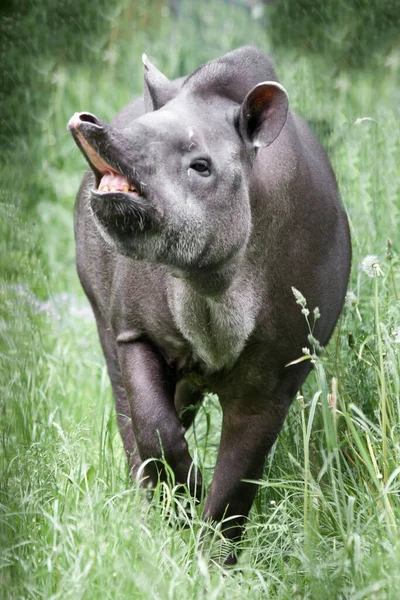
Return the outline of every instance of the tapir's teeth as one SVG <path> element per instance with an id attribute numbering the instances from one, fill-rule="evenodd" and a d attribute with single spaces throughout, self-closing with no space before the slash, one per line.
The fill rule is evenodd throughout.
<path id="1" fill-rule="evenodd" d="M 99 187 L 99 191 L 104 193 L 105 192 L 122 192 L 126 193 L 131 192 L 138 194 L 138 192 L 136 188 L 133 184 L 125 183 L 121 188 L 119 184 L 118 187 L 114 185 L 108 186 L 110 185 L 100 183 Z"/>

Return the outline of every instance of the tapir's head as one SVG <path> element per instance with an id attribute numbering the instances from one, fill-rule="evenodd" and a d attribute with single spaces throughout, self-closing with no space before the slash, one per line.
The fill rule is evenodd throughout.
<path id="1" fill-rule="evenodd" d="M 286 121 L 288 106 L 286 91 L 275 81 L 262 81 L 276 78 L 267 58 L 254 48 L 244 48 L 203 66 L 190 76 L 180 85 L 171 82 L 144 57 L 146 114 L 135 120 L 111 126 L 89 113 L 77 113 L 71 118 L 68 127 L 94 172 L 95 182 L 91 193 L 90 204 L 94 219 L 103 235 L 121 254 L 169 266 L 175 274 L 192 280 L 233 266 L 239 262 L 248 241 L 252 225 L 249 192 L 249 175 L 257 148 L 271 144 L 279 134 Z"/>

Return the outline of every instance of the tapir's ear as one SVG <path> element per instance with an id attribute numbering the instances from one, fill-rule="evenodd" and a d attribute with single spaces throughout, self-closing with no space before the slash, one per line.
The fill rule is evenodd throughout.
<path id="1" fill-rule="evenodd" d="M 149 60 L 145 54 L 143 54 L 142 59 L 144 67 L 144 99 L 146 112 L 150 112 L 158 109 L 165 105 L 174 95 L 173 88 L 169 79 L 162 74 Z"/>
<path id="2" fill-rule="evenodd" d="M 288 98 L 286 90 L 279 83 L 266 81 L 257 85 L 248 93 L 243 102 L 240 109 L 239 120 L 239 128 L 241 135 L 245 142 L 257 147 L 264 147 L 269 145 L 277 138 L 286 122 L 288 110 Z"/>

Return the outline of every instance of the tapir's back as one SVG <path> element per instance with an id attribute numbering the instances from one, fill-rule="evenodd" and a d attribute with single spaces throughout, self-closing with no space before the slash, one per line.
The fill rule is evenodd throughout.
<path id="1" fill-rule="evenodd" d="M 323 317 L 316 325 L 315 335 L 322 345 L 326 344 L 335 325 L 342 306 L 347 287 L 351 260 L 351 248 L 349 228 L 345 210 L 341 202 L 334 173 L 324 149 L 312 133 L 307 123 L 294 113 L 290 113 L 285 126 L 280 135 L 270 147 L 260 149 L 252 174 L 253 202 L 253 219 L 264 222 L 264 227 L 254 228 L 253 253 L 258 256 L 264 254 L 264 264 L 262 270 L 266 279 L 267 294 L 265 300 L 267 307 L 262 317 L 277 323 L 280 343 L 285 339 L 285 330 L 289 339 L 293 339 L 294 324 L 299 320 L 300 308 L 293 301 L 292 287 L 298 289 L 305 297 L 310 308 L 318 307 Z"/>

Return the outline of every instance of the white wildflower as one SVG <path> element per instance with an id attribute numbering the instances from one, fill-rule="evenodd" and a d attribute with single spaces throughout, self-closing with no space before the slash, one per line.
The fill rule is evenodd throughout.
<path id="1" fill-rule="evenodd" d="M 323 349 L 321 345 L 317 339 L 310 333 L 309 335 L 308 333 L 308 339 L 309 343 L 313 346 L 314 350 L 319 352 Z"/>
<path id="2" fill-rule="evenodd" d="M 63 87 L 67 82 L 68 78 L 66 70 L 61 67 L 56 70 L 55 70 L 53 74 L 52 81 L 53 84 L 57 84 L 61 87 Z"/>
<path id="3" fill-rule="evenodd" d="M 252 8 L 251 9 L 251 16 L 254 20 L 258 20 L 262 18 L 264 14 L 264 7 L 262 3 L 258 2 L 259 3 L 254 4 Z"/>
<path id="4" fill-rule="evenodd" d="M 303 347 L 302 350 L 303 354 L 306 355 L 311 355 L 311 352 L 309 348 L 305 347 Z"/>
<path id="5" fill-rule="evenodd" d="M 368 275 L 366 276 L 373 278 L 382 276 L 383 272 L 380 266 L 377 256 L 373 255 L 367 255 L 361 263 L 361 267 L 363 271 Z"/>
<path id="6" fill-rule="evenodd" d="M 343 74 L 336 78 L 334 82 L 334 86 L 336 90 L 337 89 L 341 92 L 345 93 L 351 87 L 351 83 L 350 79 L 347 75 Z"/>
<path id="7" fill-rule="evenodd" d="M 302 306 L 303 308 L 306 307 L 306 301 L 305 297 L 301 294 L 301 292 L 294 287 L 292 287 L 292 292 L 296 300 L 296 303 Z"/>
<path id="8" fill-rule="evenodd" d="M 348 291 L 346 295 L 345 302 L 345 304 L 347 308 L 351 308 L 355 307 L 355 311 L 358 318 L 361 323 L 362 321 L 361 315 L 358 308 L 358 297 L 352 291 Z"/>
<path id="9" fill-rule="evenodd" d="M 385 67 L 387 67 L 393 70 L 398 70 L 400 67 L 400 50 L 393 50 L 392 52 L 387 58 L 385 62 Z"/>
<path id="10" fill-rule="evenodd" d="M 117 48 L 115 46 L 109 48 L 104 51 L 103 57 L 104 61 L 110 63 L 111 65 L 115 65 L 117 63 L 119 56 Z"/>
<path id="11" fill-rule="evenodd" d="M 358 303 L 358 299 L 356 295 L 352 291 L 348 291 L 346 295 L 345 301 L 345 305 L 349 308 L 350 308 Z"/>

